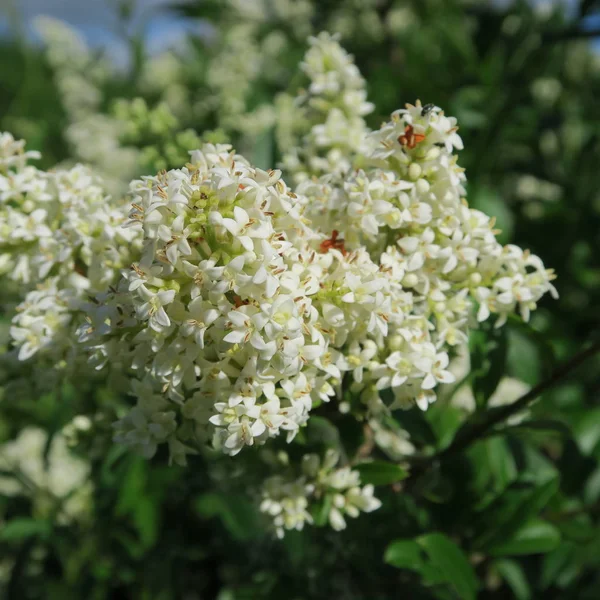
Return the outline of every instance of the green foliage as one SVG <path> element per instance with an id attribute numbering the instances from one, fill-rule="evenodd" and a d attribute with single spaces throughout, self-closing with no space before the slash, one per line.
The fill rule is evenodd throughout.
<path id="1" fill-rule="evenodd" d="M 354 467 L 359 472 L 361 477 L 361 482 L 374 485 L 390 485 L 398 482 L 404 479 L 408 476 L 408 471 L 397 464 L 381 461 L 374 461 L 372 462 L 359 464 Z"/>

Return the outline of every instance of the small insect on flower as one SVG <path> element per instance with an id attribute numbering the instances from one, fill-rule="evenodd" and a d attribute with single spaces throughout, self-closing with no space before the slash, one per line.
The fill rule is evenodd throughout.
<path id="1" fill-rule="evenodd" d="M 331 238 L 324 240 L 320 245 L 320 249 L 321 253 L 327 253 L 331 248 L 338 250 L 345 256 L 347 252 L 345 248 L 344 241 L 343 239 L 338 239 L 339 232 L 337 230 L 333 230 L 332 233 Z"/>
<path id="2" fill-rule="evenodd" d="M 415 149 L 416 145 L 424 141 L 426 136 L 422 134 L 415 133 L 413 128 L 411 125 L 407 125 L 404 134 L 397 137 L 398 141 L 402 146 L 406 146 L 410 149 Z"/>
<path id="3" fill-rule="evenodd" d="M 421 116 L 424 117 L 432 111 L 435 107 L 435 105 L 431 103 L 424 105 L 421 111 Z"/>

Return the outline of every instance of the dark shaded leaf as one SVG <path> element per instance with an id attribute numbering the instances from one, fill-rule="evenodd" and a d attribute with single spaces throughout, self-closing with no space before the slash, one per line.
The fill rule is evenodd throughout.
<path id="1" fill-rule="evenodd" d="M 517 555 L 536 554 L 549 552 L 553 550 L 559 545 L 561 538 L 560 532 L 554 525 L 538 519 L 533 519 L 525 524 L 513 535 L 511 539 L 500 544 L 491 546 L 488 550 L 490 554 L 494 556 Z"/>
<path id="2" fill-rule="evenodd" d="M 51 525 L 48 521 L 44 520 L 29 518 L 15 518 L 6 523 L 0 530 L 0 540 L 8 542 L 19 542 L 32 537 L 45 537 L 51 532 Z"/>
<path id="3" fill-rule="evenodd" d="M 362 484 L 385 485 L 389 485 L 400 481 L 408 477 L 408 471 L 399 465 L 393 463 L 382 461 L 372 461 L 374 462 L 362 463 L 354 466 L 353 469 L 359 471 Z"/>
<path id="4" fill-rule="evenodd" d="M 500 559 L 492 563 L 512 591 L 517 600 L 529 600 L 531 597 L 531 589 L 523 569 L 521 565 L 514 560 L 506 559 Z"/>
<path id="5" fill-rule="evenodd" d="M 385 552 L 384 557 L 385 562 L 395 567 L 410 569 L 416 571 L 420 571 L 424 564 L 423 556 L 421 546 L 414 540 L 397 540 L 388 545 Z"/>

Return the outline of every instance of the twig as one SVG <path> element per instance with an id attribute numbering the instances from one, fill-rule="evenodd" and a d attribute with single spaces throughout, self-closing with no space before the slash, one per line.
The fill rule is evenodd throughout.
<path id="1" fill-rule="evenodd" d="M 490 430 L 514 414 L 524 409 L 541 394 L 551 388 L 591 357 L 600 352 L 600 340 L 577 354 L 554 371 L 551 376 L 534 387 L 528 392 L 512 403 L 485 414 L 481 420 L 462 430 L 447 448 L 433 456 L 423 459 L 415 464 L 411 472 L 411 477 L 420 474 L 430 466 L 441 460 L 446 459 L 460 453 L 486 434 Z"/>

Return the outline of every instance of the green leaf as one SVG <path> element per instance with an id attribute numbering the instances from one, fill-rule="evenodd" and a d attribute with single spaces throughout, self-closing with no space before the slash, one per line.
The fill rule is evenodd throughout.
<path id="1" fill-rule="evenodd" d="M 120 516 L 135 512 L 138 503 L 138 499 L 144 495 L 149 469 L 148 462 L 139 456 L 129 455 L 127 458 L 127 467 L 125 475 L 122 479 L 119 491 L 118 502 L 115 509 L 116 514 Z"/>
<path id="2" fill-rule="evenodd" d="M 476 541 L 476 547 L 486 550 L 492 547 L 496 548 L 505 542 L 512 540 L 514 535 L 523 527 L 525 523 L 537 516 L 558 490 L 559 482 L 557 476 L 543 484 L 523 489 L 518 487 L 516 482 L 494 502 L 479 514 L 479 521 L 483 527 L 484 531 Z"/>
<path id="3" fill-rule="evenodd" d="M 432 468 L 425 473 L 420 482 L 420 487 L 422 496 L 431 502 L 438 504 L 443 504 L 451 500 L 455 490 L 455 486 L 453 480 L 444 474 L 440 468 Z"/>
<path id="4" fill-rule="evenodd" d="M 470 195 L 470 204 L 475 208 L 496 219 L 496 228 L 502 231 L 498 236 L 500 243 L 504 244 L 510 241 L 514 227 L 514 219 L 513 214 L 505 201 L 497 192 L 490 188 L 482 187 L 471 190 Z"/>
<path id="5" fill-rule="evenodd" d="M 577 561 L 577 547 L 573 542 L 565 541 L 553 551 L 546 556 L 544 556 L 542 569 L 541 573 L 540 584 L 541 589 L 545 589 L 553 585 L 563 572 L 570 570 Z"/>
<path id="6" fill-rule="evenodd" d="M 340 444 L 340 436 L 337 428 L 331 421 L 324 417 L 316 416 L 310 419 L 306 428 L 306 437 L 310 444 L 322 444 L 328 447 L 333 447 L 338 448 Z"/>
<path id="7" fill-rule="evenodd" d="M 556 364 L 556 360 L 553 349 L 547 338 L 528 323 L 523 322 L 519 317 L 509 319 L 507 331 L 508 339 L 507 374 L 533 386 L 543 377 L 549 376 Z"/>
<path id="8" fill-rule="evenodd" d="M 440 403 L 432 405 L 426 412 L 426 417 L 436 435 L 438 450 L 442 450 L 450 444 L 461 425 L 464 419 L 463 412 L 457 408 L 447 404 Z"/>
<path id="9" fill-rule="evenodd" d="M 581 451 L 584 455 L 588 455 L 592 454 L 597 445 L 600 440 L 600 407 L 592 410 L 582 410 L 580 414 L 575 418 L 572 425 L 574 437 Z"/>
<path id="10" fill-rule="evenodd" d="M 478 407 L 484 407 L 497 388 L 500 381 L 506 374 L 507 343 L 505 331 L 489 327 L 472 333 L 469 340 L 471 367 L 471 382 L 474 396 Z"/>
<path id="11" fill-rule="evenodd" d="M 494 556 L 536 554 L 549 552 L 553 550 L 560 544 L 561 536 L 559 530 L 553 525 L 539 519 L 533 519 L 528 522 L 515 533 L 509 541 L 493 546 L 489 549 L 489 553 Z"/>
<path id="12" fill-rule="evenodd" d="M 478 583 L 474 570 L 462 550 L 444 534 L 434 533 L 417 538 L 418 543 L 426 552 L 433 566 L 437 568 L 446 581 L 454 588 L 461 600 L 475 600 L 477 593 Z"/>
<path id="13" fill-rule="evenodd" d="M 199 515 L 204 518 L 218 517 L 235 540 L 247 540 L 258 535 L 260 531 L 259 526 L 260 522 L 255 508 L 253 504 L 239 495 L 211 493 L 206 493 L 198 497 L 195 502 L 195 508 Z"/>
<path id="14" fill-rule="evenodd" d="M 161 516 L 159 508 L 159 503 L 157 498 L 150 496 L 138 498 L 138 504 L 132 514 L 133 521 L 138 531 L 141 545 L 146 549 L 152 547 L 157 539 Z"/>
<path id="15" fill-rule="evenodd" d="M 191 3 L 186 1 L 176 2 L 165 7 L 166 9 L 174 12 L 184 17 L 195 18 L 199 18 L 211 21 L 217 21 L 222 14 L 223 8 L 218 0 L 202 0 L 202 2 Z"/>
<path id="16" fill-rule="evenodd" d="M 409 433 L 411 441 L 420 445 L 437 445 L 437 440 L 436 435 L 428 421 L 426 419 L 422 410 L 416 407 L 406 410 L 400 410 L 394 411 L 393 415 L 398 424 Z M 384 389 L 383 394 L 384 400 L 388 400 L 385 393 L 390 391 Z M 393 399 L 389 398 L 390 402 Z"/>
<path id="17" fill-rule="evenodd" d="M 395 483 L 408 477 L 408 471 L 397 464 L 383 461 L 375 461 L 356 465 L 352 468 L 360 473 L 361 483 L 365 484 L 382 485 L 387 485 Z"/>
<path id="18" fill-rule="evenodd" d="M 250 155 L 251 155 L 252 163 L 266 171 L 274 166 L 274 133 L 273 129 L 268 129 L 256 137 Z"/>
<path id="19" fill-rule="evenodd" d="M 483 507 L 502 492 L 517 478 L 518 472 L 514 457 L 505 439 L 497 437 L 481 440 L 468 450 L 468 456 L 473 465 L 473 486 L 479 498 L 478 506 Z"/>
<path id="20" fill-rule="evenodd" d="M 600 466 L 593 471 L 587 479 L 584 490 L 584 503 L 591 504 L 598 501 L 600 498 Z"/>
<path id="21" fill-rule="evenodd" d="M 384 556 L 384 562 L 398 568 L 404 568 L 416 571 L 420 571 L 424 564 L 421 547 L 415 540 L 409 539 L 405 540 L 396 540 L 387 546 Z"/>
<path id="22" fill-rule="evenodd" d="M 51 530 L 51 525 L 48 521 L 29 518 L 16 518 L 9 521 L 0 531 L 0 540 L 10 542 L 21 541 L 29 538 L 38 536 L 43 537 L 49 534 Z"/>
<path id="23" fill-rule="evenodd" d="M 316 505 L 314 509 L 313 516 L 314 522 L 316 526 L 321 527 L 326 525 L 328 521 L 329 515 L 333 505 L 333 497 L 331 494 L 327 494 L 324 499 L 322 505 Z"/>
<path id="24" fill-rule="evenodd" d="M 553 419 L 539 419 L 535 420 L 523 421 L 515 425 L 507 427 L 501 431 L 505 433 L 521 434 L 531 440 L 533 434 L 539 432 L 540 434 L 552 434 L 567 438 L 571 438 L 571 430 L 568 425 L 560 421 Z M 549 437 L 546 435 L 545 438 Z"/>
<path id="25" fill-rule="evenodd" d="M 493 563 L 498 572 L 511 589 L 514 595 L 517 600 L 528 600 L 532 597 L 530 587 L 522 567 L 515 561 L 508 559 L 499 559 Z"/>

